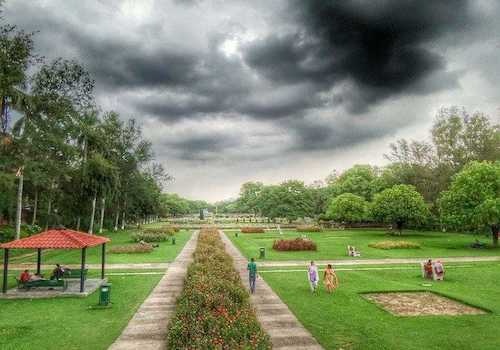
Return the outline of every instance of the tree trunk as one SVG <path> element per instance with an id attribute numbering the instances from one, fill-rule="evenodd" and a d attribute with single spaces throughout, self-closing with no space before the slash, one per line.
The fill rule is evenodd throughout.
<path id="1" fill-rule="evenodd" d="M 37 216 L 38 202 L 38 189 L 35 189 L 34 200 L 34 205 L 32 221 L 32 225 L 35 225 L 36 223 Z"/>
<path id="2" fill-rule="evenodd" d="M 114 231 L 118 231 L 119 220 L 120 212 L 118 209 L 115 216 L 115 218 Z"/>
<path id="3" fill-rule="evenodd" d="M 105 211 L 105 197 L 103 196 L 101 200 L 101 209 L 100 218 L 99 233 L 102 234 L 103 230 L 104 217 Z"/>
<path id="4" fill-rule="evenodd" d="M 498 246 L 498 242 L 499 238 L 498 239 L 499 229 L 499 225 L 498 225 L 494 224 L 496 225 L 491 225 L 492 239 L 493 246 L 497 247 Z"/>
<path id="5" fill-rule="evenodd" d="M 94 194 L 94 196 L 92 200 L 92 208 L 90 222 L 88 232 L 89 234 L 93 234 L 93 229 L 95 216 L 96 202 L 96 194 Z"/>
<path id="6" fill-rule="evenodd" d="M 18 191 L 17 196 L 17 203 L 16 218 L 15 235 L 15 239 L 19 239 L 20 237 L 21 222 L 22 216 L 22 205 L 23 187 L 24 177 L 22 173 L 19 177 Z"/>
<path id="7" fill-rule="evenodd" d="M 124 230 L 126 225 L 125 220 L 125 209 L 122 214 L 122 217 L 121 230 Z"/>
<path id="8" fill-rule="evenodd" d="M 77 217 L 77 221 L 76 230 L 78 231 L 80 230 L 81 220 L 81 216 L 79 216 Z"/>
<path id="9" fill-rule="evenodd" d="M 402 235 L 403 226 L 403 222 L 401 221 L 397 221 L 396 223 L 397 229 L 399 233 L 399 235 Z"/>
<path id="10" fill-rule="evenodd" d="M 51 209 L 52 205 L 52 200 L 50 197 L 48 203 L 47 214 L 46 225 L 45 230 L 48 230 L 50 222 Z"/>

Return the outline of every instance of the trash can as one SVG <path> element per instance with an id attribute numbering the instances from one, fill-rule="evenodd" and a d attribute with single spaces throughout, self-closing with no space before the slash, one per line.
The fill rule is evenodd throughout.
<path id="1" fill-rule="evenodd" d="M 235 234 L 235 237 L 238 237 L 239 235 L 239 233 L 237 231 Z"/>
<path id="2" fill-rule="evenodd" d="M 264 259 L 265 257 L 265 249 L 266 248 L 263 247 L 259 248 L 260 256 L 261 259 Z"/>
<path id="3" fill-rule="evenodd" d="M 110 302 L 110 294 L 111 284 L 105 283 L 100 286 L 99 303 L 100 306 L 108 306 Z"/>
<path id="4" fill-rule="evenodd" d="M 176 238 L 174 237 L 172 237 L 172 245 L 175 245 L 176 243 Z"/>

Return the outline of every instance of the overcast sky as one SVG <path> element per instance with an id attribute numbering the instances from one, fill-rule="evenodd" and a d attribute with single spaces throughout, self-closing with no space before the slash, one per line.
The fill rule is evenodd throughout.
<path id="1" fill-rule="evenodd" d="M 494 0 L 345 0 L 123 0 L 29 0 L 7 0 L 4 6 L 4 19 L 28 31 L 36 31 L 36 51 L 49 60 L 59 56 L 80 60 L 95 78 L 97 99 L 103 110 L 116 110 L 125 118 L 135 118 L 142 123 L 145 136 L 153 141 L 156 157 L 176 179 L 166 190 L 191 198 L 214 201 L 236 196 L 243 182 L 253 180 L 274 183 L 293 178 L 309 182 L 324 178 L 334 169 L 342 170 L 358 163 L 384 164 L 383 155 L 390 143 L 402 137 L 422 140 L 426 137 L 436 111 L 443 106 L 457 105 L 485 112 L 498 122 L 500 112 L 500 1 Z"/>

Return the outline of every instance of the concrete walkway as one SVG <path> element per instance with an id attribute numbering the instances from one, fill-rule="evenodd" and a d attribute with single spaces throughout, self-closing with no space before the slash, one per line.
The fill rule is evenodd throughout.
<path id="1" fill-rule="evenodd" d="M 120 270 L 135 269 L 139 270 L 146 269 L 161 269 L 165 270 L 169 267 L 169 263 L 116 263 L 114 264 L 106 264 L 106 270 Z M 30 263 L 20 263 L 18 264 L 9 264 L 9 270 L 22 270 L 26 269 L 35 270 L 36 268 L 36 264 Z M 101 264 L 86 264 L 86 269 L 92 269 L 101 270 Z M 42 270 L 52 270 L 56 264 L 42 264 L 41 267 Z M 75 269 L 79 269 L 81 266 L 78 264 L 66 264 L 63 266 Z M 3 268 L 3 264 L 0 264 L 0 269 Z"/>
<path id="2" fill-rule="evenodd" d="M 264 330 L 270 335 L 272 344 L 274 349 L 307 350 L 319 350 L 323 349 L 312 336 L 300 323 L 293 314 L 262 278 L 259 278 L 256 284 L 256 293 L 251 296 L 251 301 L 256 310 L 257 317 Z M 244 284 L 248 289 L 248 274 L 246 267 L 248 262 L 234 245 L 221 230 L 221 237 L 226 247 L 226 251 L 234 260 L 235 268 L 239 273 Z"/>
<path id="3" fill-rule="evenodd" d="M 380 265 L 403 264 L 419 264 L 427 259 L 425 258 L 387 258 L 383 259 L 350 259 L 334 260 L 336 259 L 328 260 L 315 260 L 316 265 L 323 265 L 332 264 L 336 266 L 343 265 Z M 435 257 L 430 257 L 434 260 L 440 260 L 445 263 L 460 262 L 491 262 L 500 261 L 500 256 L 487 256 L 483 257 L 447 257 L 443 258 Z M 309 264 L 309 260 L 293 260 L 289 261 L 258 261 L 257 264 L 260 267 L 269 267 L 306 266 Z"/>
<path id="4" fill-rule="evenodd" d="M 168 322 L 175 312 L 176 301 L 182 290 L 188 266 L 193 260 L 192 256 L 197 244 L 198 232 L 195 232 L 174 261 L 169 266 L 166 274 L 160 281 L 140 307 L 120 336 L 115 341 L 108 350 L 164 350 L 166 347 L 167 329 Z"/>

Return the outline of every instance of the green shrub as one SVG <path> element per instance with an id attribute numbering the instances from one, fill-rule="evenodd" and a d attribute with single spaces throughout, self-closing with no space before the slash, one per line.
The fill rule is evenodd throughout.
<path id="1" fill-rule="evenodd" d="M 382 242 L 372 243 L 367 246 L 378 249 L 381 249 L 387 250 L 394 249 L 418 249 L 421 247 L 420 244 L 406 241 L 380 241 Z"/>
<path id="2" fill-rule="evenodd" d="M 174 227 L 168 226 L 160 226 L 162 227 L 158 227 L 148 228 L 142 229 L 142 232 L 149 234 L 165 234 L 171 236 L 173 236 L 175 233 L 176 232 L 180 231 Z"/>
<path id="3" fill-rule="evenodd" d="M 250 303 L 248 292 L 243 288 L 239 274 L 235 271 L 231 257 L 225 253 L 224 246 L 216 229 L 203 229 L 200 233 L 197 247 L 194 256 L 194 262 L 189 266 L 183 292 L 177 302 L 176 313 L 169 325 L 167 344 L 169 349 L 271 349 L 271 344 L 269 338 L 260 327 Z"/>
<path id="4" fill-rule="evenodd" d="M 322 229 L 318 226 L 312 225 L 299 225 L 301 226 L 297 226 L 296 231 L 299 232 L 321 232 Z"/>
<path id="5" fill-rule="evenodd" d="M 108 252 L 114 254 L 119 254 L 138 253 L 149 253 L 153 251 L 153 246 L 150 244 L 128 244 L 130 245 L 115 246 L 111 248 Z"/>
<path id="6" fill-rule="evenodd" d="M 132 239 L 135 242 L 142 242 L 140 241 L 149 242 L 161 242 L 168 241 L 171 236 L 173 236 L 173 234 L 167 233 L 153 233 L 141 232 L 137 232 L 131 235 Z"/>
<path id="7" fill-rule="evenodd" d="M 0 242 L 5 242 L 10 241 L 15 239 L 15 227 L 13 226 L 6 225 L 4 226 L 0 226 Z M 21 230 L 20 234 L 21 238 L 27 237 L 37 233 L 41 232 L 41 228 L 37 225 L 33 225 L 23 224 L 21 226 Z"/>

